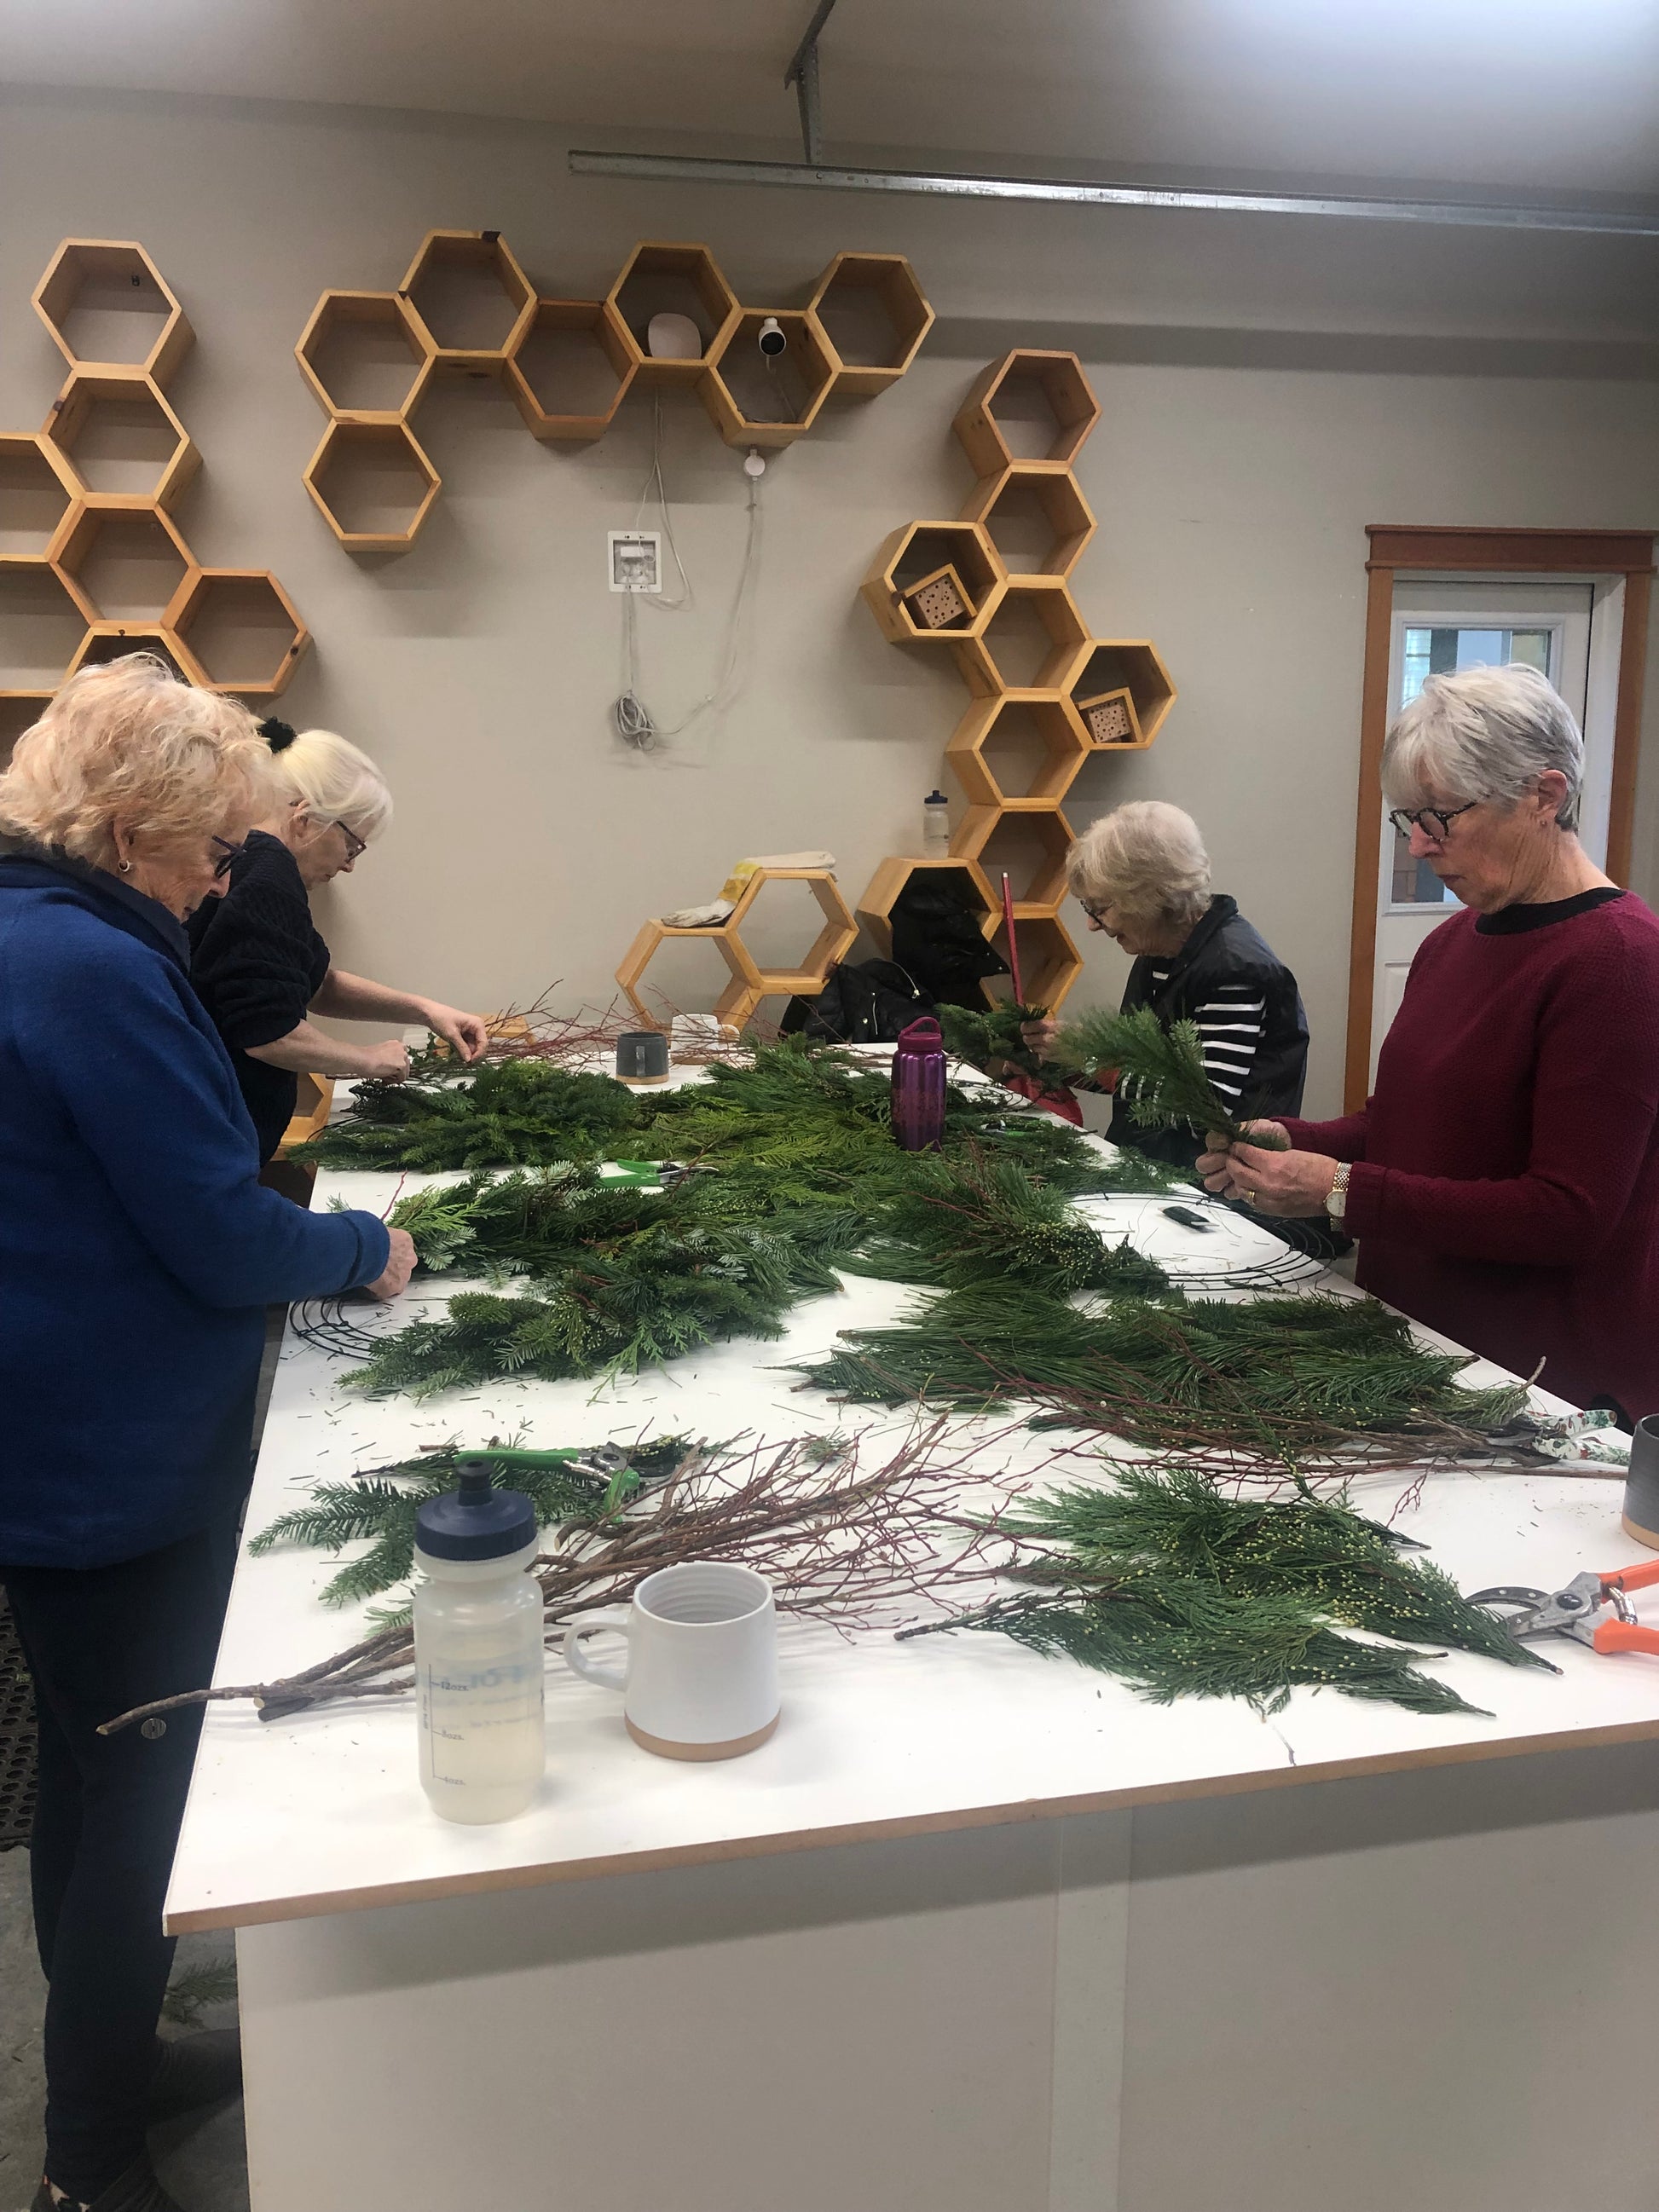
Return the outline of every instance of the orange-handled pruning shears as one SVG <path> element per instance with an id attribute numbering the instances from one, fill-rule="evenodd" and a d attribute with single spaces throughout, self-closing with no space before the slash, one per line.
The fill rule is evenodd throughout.
<path id="1" fill-rule="evenodd" d="M 1521 1586 L 1498 1586 L 1473 1593 L 1470 1601 L 1492 1607 L 1516 1607 L 1522 1609 L 1505 1616 L 1512 1634 L 1522 1640 L 1549 1632 L 1570 1636 L 1604 1655 L 1628 1652 L 1659 1653 L 1659 1631 L 1640 1626 L 1625 1593 L 1659 1583 L 1659 1559 L 1607 1573 L 1583 1572 L 1562 1589 L 1552 1593 Z M 1609 1604 L 1615 1616 L 1598 1622 L 1595 1615 Z"/>

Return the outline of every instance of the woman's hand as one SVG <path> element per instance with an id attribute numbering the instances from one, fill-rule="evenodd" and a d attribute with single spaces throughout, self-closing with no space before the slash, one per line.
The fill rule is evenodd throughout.
<path id="1" fill-rule="evenodd" d="M 1304 1219 L 1322 1212 L 1334 1182 L 1338 1162 L 1331 1157 L 1241 1142 L 1230 1145 L 1212 1132 L 1209 1150 L 1199 1158 L 1197 1170 L 1208 1189 L 1224 1197 L 1239 1199 L 1261 1214 Z M 1286 1136 L 1280 1125 L 1270 1121 L 1247 1124 L 1253 1133 L 1276 1135 L 1283 1142 Z"/>
<path id="2" fill-rule="evenodd" d="M 1026 1047 L 1040 1059 L 1045 1055 L 1058 1036 L 1060 1025 L 1053 1018 L 1047 1017 L 1021 1024 L 1021 1036 Z"/>
<path id="3" fill-rule="evenodd" d="M 441 1002 L 421 1001 L 419 1017 L 436 1036 L 448 1044 L 464 1062 L 470 1064 L 483 1057 L 489 1042 L 488 1029 L 483 1018 L 447 1006 Z"/>
<path id="4" fill-rule="evenodd" d="M 405 1231 L 390 1226 L 388 1232 L 390 1250 L 386 1267 L 377 1279 L 366 1286 L 370 1295 L 380 1300 L 390 1302 L 406 1289 L 416 1263 L 416 1253 L 413 1240 Z"/>
<path id="5" fill-rule="evenodd" d="M 395 1084 L 405 1080 L 410 1073 L 410 1059 L 408 1050 L 400 1041 L 392 1040 L 365 1048 L 362 1050 L 355 1073 L 361 1077 Z"/>

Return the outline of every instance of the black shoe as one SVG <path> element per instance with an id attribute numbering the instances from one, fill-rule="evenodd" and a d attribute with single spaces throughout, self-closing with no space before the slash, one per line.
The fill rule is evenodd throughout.
<path id="1" fill-rule="evenodd" d="M 91 2202 L 70 2198 L 60 2203 L 44 2175 L 29 2212 L 183 2212 L 176 2200 L 161 2185 L 147 2154 L 139 2158 Z"/>
<path id="2" fill-rule="evenodd" d="M 241 2094 L 242 2072 L 240 2036 L 235 2029 L 202 2032 L 179 2039 L 158 2039 L 158 2058 L 149 2095 L 149 2117 L 153 2123 L 236 2097 Z"/>

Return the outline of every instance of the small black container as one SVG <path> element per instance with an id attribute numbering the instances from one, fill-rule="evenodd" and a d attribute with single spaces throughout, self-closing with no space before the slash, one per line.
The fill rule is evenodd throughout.
<path id="1" fill-rule="evenodd" d="M 1648 1416 L 1637 1422 L 1632 1436 L 1623 1511 L 1624 1533 L 1647 1547 L 1659 1551 L 1659 1416 Z"/>
<path id="2" fill-rule="evenodd" d="M 655 1082 L 665 1079 L 670 1073 L 670 1042 L 665 1035 L 655 1030 L 624 1033 L 617 1039 L 616 1071 L 618 1079 L 636 1082 Z"/>

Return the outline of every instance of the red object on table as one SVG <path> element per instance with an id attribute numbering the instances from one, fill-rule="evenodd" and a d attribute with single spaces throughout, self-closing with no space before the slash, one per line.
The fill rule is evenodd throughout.
<path id="1" fill-rule="evenodd" d="M 1018 959 L 1013 906 L 1009 878 L 1006 870 L 1001 876 L 1003 908 L 1013 994 L 1016 1004 L 1024 1005 L 1024 1000 Z"/>

